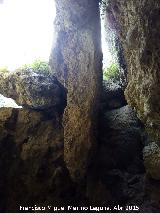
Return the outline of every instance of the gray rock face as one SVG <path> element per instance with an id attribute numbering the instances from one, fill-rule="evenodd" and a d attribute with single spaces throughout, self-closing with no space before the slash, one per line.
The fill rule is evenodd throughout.
<path id="1" fill-rule="evenodd" d="M 68 92 L 67 101 L 67 106 L 65 110 L 64 117 L 64 158 L 71 175 L 74 180 L 78 181 L 84 177 L 89 163 L 91 154 L 95 144 L 96 128 L 97 123 L 96 122 L 98 113 L 99 101 L 101 92 L 102 80 L 102 60 L 101 45 L 100 24 L 99 1 L 87 0 L 73 1 L 75 0 L 56 0 L 57 15 L 55 21 L 56 38 L 54 42 L 50 59 L 50 63 L 52 72 L 57 78 L 66 88 Z"/>
<path id="2" fill-rule="evenodd" d="M 4 199 L 0 199 L 0 212 L 4 212 L 15 213 L 19 212 L 19 206 L 34 206 L 35 203 L 41 206 L 47 206 L 52 204 L 61 206 L 66 202 L 72 202 L 72 195 L 69 193 L 73 191 L 73 185 L 70 179 L 69 174 L 64 164 L 63 157 L 63 128 L 58 114 L 54 112 L 40 111 L 29 109 L 0 108 L 0 183 L 0 196 Z"/>
<path id="3" fill-rule="evenodd" d="M 160 137 L 160 85 L 159 81 L 160 77 L 159 66 L 160 54 L 159 56 L 160 46 L 160 0 L 145 0 L 141 1 L 137 0 L 133 1 L 134 0 L 110 0 L 109 3 L 110 10 L 114 18 L 114 23 L 116 26 L 116 31 L 119 36 L 123 46 L 128 69 L 128 85 L 125 94 L 126 98 L 128 102 L 131 106 L 136 108 L 139 118 L 146 124 L 148 132 L 153 138 L 153 139 L 158 141 Z"/>
<path id="4" fill-rule="evenodd" d="M 125 129 L 138 128 L 139 126 L 139 119 L 137 117 L 136 113 L 130 106 L 126 105 L 126 106 L 119 108 L 120 109 L 111 110 L 105 113 L 105 117 L 107 121 L 108 119 L 108 126 L 111 128 L 118 129 L 127 128 Z"/>
<path id="5" fill-rule="evenodd" d="M 37 109 L 46 109 L 51 107 L 63 105 L 64 108 L 65 92 L 65 91 L 63 87 L 56 79 L 56 78 L 50 75 L 46 75 L 41 73 L 36 73 L 30 69 L 31 70 L 20 71 L 16 71 L 12 73 L 6 74 L 0 74 L 0 93 L 6 96 L 7 97 L 14 99 L 18 105 L 25 107 Z"/>
<path id="6" fill-rule="evenodd" d="M 144 199 L 145 195 L 150 196 L 150 191 L 147 195 L 146 191 L 145 174 L 145 169 L 143 163 L 142 148 L 143 150 L 143 139 L 142 135 L 143 129 L 141 123 L 137 117 L 135 112 L 132 108 L 128 106 L 123 107 L 118 109 L 111 110 L 106 112 L 102 119 L 100 127 L 100 134 L 99 147 L 97 155 L 94 159 L 95 163 L 94 164 L 93 169 L 88 179 L 88 196 L 100 205 L 107 205 L 108 201 L 112 205 L 118 204 L 122 203 L 122 206 L 131 205 L 138 205 L 140 209 L 140 212 L 145 212 L 146 208 L 149 209 L 148 212 L 153 212 L 150 200 Z M 124 208 L 122 212 L 125 212 L 125 208 Z"/>
<path id="7" fill-rule="evenodd" d="M 118 108 L 122 107 L 127 104 L 125 100 L 124 92 L 122 88 L 122 87 L 117 84 L 113 82 L 108 80 L 109 81 L 104 80 L 103 83 L 103 90 L 102 99 L 103 109 L 105 110 L 109 110 Z"/>
<path id="8" fill-rule="evenodd" d="M 144 147 L 143 153 L 144 163 L 146 170 L 146 171 L 152 178 L 156 180 L 160 180 L 160 150 L 159 146 L 155 143 L 153 143 L 155 142 L 151 143 L 147 146 Z"/>
<path id="9" fill-rule="evenodd" d="M 104 168 L 113 169 L 124 169 L 128 168 L 130 170 L 134 173 L 138 172 L 142 170 L 143 172 L 143 162 L 141 158 L 140 159 L 142 149 L 142 145 L 141 130 L 140 124 L 135 112 L 128 106 L 124 106 L 124 107 L 106 112 L 103 120 L 102 118 L 102 123 L 100 135 L 101 135 L 101 140 L 100 153 L 99 155 L 101 164 Z M 131 167 L 134 165 L 135 168 Z"/>

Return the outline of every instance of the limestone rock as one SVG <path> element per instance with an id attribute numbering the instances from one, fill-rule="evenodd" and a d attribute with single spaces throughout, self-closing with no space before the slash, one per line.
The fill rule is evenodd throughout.
<path id="1" fill-rule="evenodd" d="M 41 206 L 54 204 L 55 205 L 61 205 L 67 202 L 72 202 L 72 195 L 75 200 L 75 195 L 70 193 L 74 193 L 74 189 L 73 184 L 70 179 L 69 174 L 64 164 L 63 157 L 63 130 L 60 117 L 56 112 L 39 111 L 30 109 L 26 109 L 0 108 L 0 186 L 0 195 L 3 199 L 0 200 L 0 212 L 11 212 L 15 213 L 19 211 L 19 206 L 25 206 L 29 203 L 30 206 L 37 204 Z"/>
<path id="2" fill-rule="evenodd" d="M 29 69 L 27 70 L 17 71 L 7 74 L 1 74 L 0 77 L 0 93 L 7 97 L 14 99 L 18 105 L 25 107 L 37 109 L 44 109 L 49 108 L 54 106 L 58 106 L 62 105 L 62 109 L 64 107 L 65 101 L 65 91 L 63 87 L 56 79 L 56 78 L 50 75 L 34 72 L 33 70 Z"/>
<path id="3" fill-rule="evenodd" d="M 137 0 L 133 1 L 134 0 L 110 0 L 109 3 L 110 10 L 113 13 L 117 28 L 116 32 L 119 36 L 123 46 L 128 69 L 128 85 L 125 94 L 127 101 L 131 106 L 137 110 L 139 118 L 145 123 L 148 131 L 152 137 L 158 141 L 160 137 L 160 87 L 159 78 L 160 80 L 159 63 L 160 39 L 160 33 L 159 29 L 160 25 L 160 1 L 156 0 L 145 0 L 141 1 Z"/>
<path id="4" fill-rule="evenodd" d="M 103 83 L 103 90 L 102 99 L 103 109 L 105 110 L 109 109 L 108 110 L 119 108 L 124 106 L 125 105 L 126 105 L 125 97 L 124 96 L 124 92 L 121 86 L 111 81 L 104 80 Z"/>
<path id="5" fill-rule="evenodd" d="M 100 131 L 101 140 L 100 145 L 100 150 L 98 155 L 99 157 L 101 167 L 111 169 L 128 169 L 132 172 L 135 173 L 143 170 L 143 161 L 141 156 L 142 148 L 141 126 L 136 114 L 132 109 L 132 108 L 128 106 L 124 106 L 123 108 L 111 110 L 106 112 L 101 122 Z"/>
<path id="6" fill-rule="evenodd" d="M 50 58 L 51 71 L 64 86 L 67 90 L 67 106 L 64 113 L 64 156 L 66 164 L 72 177 L 76 182 L 84 178 L 89 164 L 92 151 L 94 150 L 96 133 L 97 117 L 99 109 L 99 101 L 101 92 L 102 78 L 102 58 L 101 45 L 100 24 L 99 1 L 87 0 L 76 1 L 72 0 L 56 0 L 57 15 L 55 23 L 56 39 L 54 41 L 52 51 Z"/>
<path id="7" fill-rule="evenodd" d="M 160 180 L 160 149 L 158 145 L 155 143 L 153 142 L 151 143 L 147 146 L 144 147 L 143 153 L 144 163 L 146 170 L 146 171 L 153 179 Z"/>
<path id="8" fill-rule="evenodd" d="M 125 106 L 118 109 L 112 110 L 111 110 L 105 113 L 105 119 L 108 120 L 108 125 L 110 128 L 119 129 L 127 129 L 138 128 L 140 126 L 140 122 L 138 118 L 137 117 L 136 112 L 128 105 Z"/>

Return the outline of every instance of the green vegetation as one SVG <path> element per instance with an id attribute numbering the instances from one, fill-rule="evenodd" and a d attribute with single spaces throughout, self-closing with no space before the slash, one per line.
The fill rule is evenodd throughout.
<path id="1" fill-rule="evenodd" d="M 49 74 L 49 65 L 47 61 L 44 61 L 40 59 L 38 59 L 34 60 L 31 64 L 26 64 L 20 67 L 18 70 L 29 70 L 29 69 L 33 70 L 33 71 L 38 73 Z"/>
<path id="2" fill-rule="evenodd" d="M 7 67 L 1 67 L 0 70 L 1 73 L 9 73 L 9 71 Z"/>
<path id="3" fill-rule="evenodd" d="M 111 65 L 103 70 L 103 76 L 104 80 L 112 80 L 114 82 L 119 82 L 120 80 L 120 73 L 118 64 L 114 63 L 111 64 Z"/>
<path id="4" fill-rule="evenodd" d="M 48 74 L 50 73 L 49 64 L 48 62 L 40 59 L 38 59 L 34 60 L 31 64 L 25 64 L 15 70 L 19 71 L 32 70 L 37 73 Z M 3 73 L 9 73 L 10 71 L 7 66 L 3 67 L 0 67 L 0 72 Z"/>

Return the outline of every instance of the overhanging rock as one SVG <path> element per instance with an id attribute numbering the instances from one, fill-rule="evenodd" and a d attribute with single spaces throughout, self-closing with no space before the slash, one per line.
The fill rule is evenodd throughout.
<path id="1" fill-rule="evenodd" d="M 125 94 L 128 103 L 137 110 L 139 118 L 144 122 L 150 134 L 157 142 L 160 138 L 160 81 L 159 83 L 160 75 L 159 69 L 160 53 L 159 55 L 160 49 L 160 0 L 149 0 L 151 1 L 143 0 L 144 1 L 134 0 L 136 1 L 130 0 L 127 1 L 123 0 L 109 0 L 109 4 L 110 10 L 114 16 L 115 24 L 123 46 L 126 60 L 128 68 L 128 85 Z"/>
<path id="2" fill-rule="evenodd" d="M 63 109 L 65 104 L 66 94 L 63 86 L 59 83 L 55 77 L 51 75 L 34 72 L 34 71 L 30 69 L 28 70 L 21 70 L 6 74 L 4 73 L 0 73 L 0 94 L 2 94 L 7 97 L 14 99 L 18 105 L 28 108 L 37 109 L 42 109 L 40 110 L 47 109 L 53 107 L 58 106 Z"/>

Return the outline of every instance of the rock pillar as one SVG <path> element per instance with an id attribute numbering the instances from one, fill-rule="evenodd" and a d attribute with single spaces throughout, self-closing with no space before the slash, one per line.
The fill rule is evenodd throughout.
<path id="1" fill-rule="evenodd" d="M 102 82 L 102 62 L 100 26 L 99 1 L 94 0 L 56 0 L 56 10 L 57 12 L 55 22 L 56 37 L 53 42 L 53 46 L 50 58 L 50 64 L 52 72 L 65 87 L 68 93 L 67 98 L 67 106 L 65 110 L 63 119 L 64 123 L 64 157 L 67 166 L 73 179 L 77 181 L 81 179 L 85 176 L 88 165 L 95 142 L 96 136 L 96 123 L 98 112 L 99 99 Z"/>

